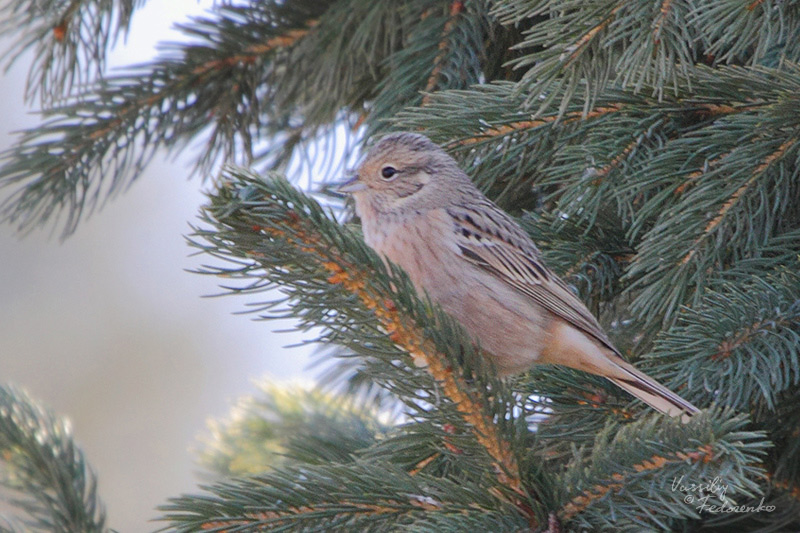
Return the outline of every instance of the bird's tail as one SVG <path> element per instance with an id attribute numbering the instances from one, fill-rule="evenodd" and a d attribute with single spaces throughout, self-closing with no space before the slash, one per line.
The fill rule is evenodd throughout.
<path id="1" fill-rule="evenodd" d="M 698 413 L 699 409 L 625 361 L 620 360 L 613 363 L 622 371 L 616 372 L 614 376 L 606 375 L 608 379 L 637 398 L 659 411 L 674 417 L 681 417 L 682 422 L 687 422 L 694 414 Z"/>

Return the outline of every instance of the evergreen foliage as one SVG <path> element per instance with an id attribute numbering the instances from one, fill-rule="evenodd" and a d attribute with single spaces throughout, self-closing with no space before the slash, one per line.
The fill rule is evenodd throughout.
<path id="1" fill-rule="evenodd" d="M 379 412 L 360 402 L 357 398 L 339 394 L 327 394 L 318 390 L 306 390 L 300 387 L 280 387 L 267 383 L 260 385 L 259 396 L 241 398 L 229 417 L 211 424 L 212 434 L 201 453 L 202 464 L 217 476 L 226 477 L 259 473 L 291 463 L 315 464 L 329 462 L 348 462 L 357 453 L 375 443 L 391 429 L 393 420 L 390 413 Z"/>
<path id="2" fill-rule="evenodd" d="M 134 180 L 157 148 L 182 149 L 191 141 L 204 141 L 197 174 L 207 175 L 230 163 L 216 179 L 189 243 L 213 260 L 202 272 L 224 278 L 227 292 L 242 296 L 260 317 L 293 316 L 301 329 L 317 331 L 334 383 L 326 393 L 293 396 L 295 405 L 269 389 L 243 419 L 223 425 L 205 460 L 218 476 L 201 494 L 178 497 L 163 507 L 166 530 L 524 531 L 790 531 L 800 529 L 800 276 L 800 4 L 767 0 L 557 1 L 531 0 L 219 1 L 208 15 L 180 27 L 193 41 L 164 48 L 160 58 L 115 76 L 103 72 L 103 53 L 134 12 L 136 1 L 111 9 L 105 0 L 74 0 L 66 11 L 55 6 L 34 15 L 6 6 L 17 35 L 16 49 L 36 48 L 29 95 L 40 94 L 44 121 L 1 158 L 0 185 L 13 190 L 3 205 L 4 219 L 24 229 L 57 222 L 70 234 L 88 209 Z M 519 219 L 555 270 L 574 285 L 623 352 L 653 376 L 705 410 L 686 424 L 654 414 L 601 378 L 566 369 L 539 367 L 510 380 L 500 381 L 456 323 L 414 290 L 403 271 L 382 261 L 364 243 L 341 198 L 323 186 L 336 169 L 324 170 L 305 193 L 292 184 L 336 147 L 314 143 L 338 131 L 346 151 L 387 130 L 420 130 L 449 151 L 488 196 Z M 401 406 L 403 417 L 388 424 L 379 413 Z M 96 39 L 85 42 L 89 26 L 103 28 Z M 8 401 L 23 408 L 29 401 L 15 396 Z"/>
<path id="3" fill-rule="evenodd" d="M 14 387 L 2 386 L 0 390 L 0 483 L 4 500 L 22 513 L 0 526 L 1 531 L 34 531 L 68 533 L 79 531 L 90 533 L 109 531 L 104 527 L 105 518 L 102 504 L 98 498 L 96 480 L 81 451 L 73 441 L 69 425 L 39 405 L 22 391 Z"/>

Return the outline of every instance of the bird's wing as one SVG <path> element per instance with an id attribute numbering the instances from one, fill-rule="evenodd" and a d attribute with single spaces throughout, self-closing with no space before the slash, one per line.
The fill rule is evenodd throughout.
<path id="1" fill-rule="evenodd" d="M 539 251 L 521 227 L 505 213 L 493 204 L 487 202 L 473 208 L 448 208 L 447 213 L 453 221 L 457 248 L 465 260 L 495 275 L 549 311 L 563 319 L 576 328 L 591 336 L 616 353 L 618 352 L 594 317 L 580 299 L 576 297 L 566 284 L 544 265 Z"/>

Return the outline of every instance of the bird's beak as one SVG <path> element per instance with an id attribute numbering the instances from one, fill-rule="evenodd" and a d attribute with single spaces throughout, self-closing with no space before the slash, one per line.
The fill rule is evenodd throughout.
<path id="1" fill-rule="evenodd" d="M 348 193 L 352 193 L 364 190 L 366 186 L 363 182 L 359 181 L 359 176 L 356 174 L 355 176 L 339 184 L 337 188 L 338 192 Z"/>

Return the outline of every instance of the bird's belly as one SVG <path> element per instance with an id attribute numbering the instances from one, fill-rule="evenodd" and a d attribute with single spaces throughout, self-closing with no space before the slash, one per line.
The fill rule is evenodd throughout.
<path id="1" fill-rule="evenodd" d="M 537 360 L 548 339 L 548 330 L 553 317 L 527 297 L 492 275 L 467 262 L 456 252 L 426 236 L 423 229 L 410 225 L 401 228 L 382 228 L 389 232 L 368 243 L 380 253 L 405 269 L 420 294 L 424 292 L 463 326 L 470 337 L 490 356 L 501 376 L 525 371 Z"/>
<path id="2" fill-rule="evenodd" d="M 539 357 L 542 349 L 548 341 L 548 327 L 552 319 L 527 297 L 518 293 L 501 281 L 479 270 L 475 276 L 466 276 L 456 283 L 456 287 L 446 292 L 436 288 L 442 285 L 432 286 L 427 292 L 439 292 L 439 296 L 431 295 L 436 302 L 462 325 L 470 336 L 479 343 L 481 348 L 490 355 L 500 375 L 509 375 L 527 370 Z"/>

